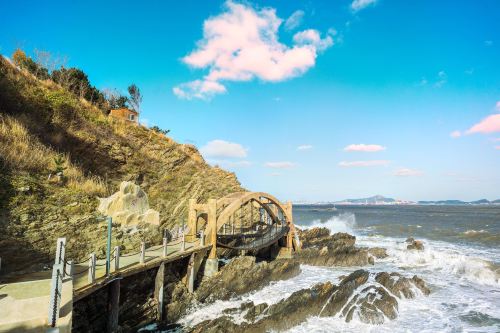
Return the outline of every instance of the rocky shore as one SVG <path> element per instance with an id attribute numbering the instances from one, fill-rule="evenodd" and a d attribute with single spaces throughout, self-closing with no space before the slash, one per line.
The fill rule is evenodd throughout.
<path id="1" fill-rule="evenodd" d="M 199 322 L 191 327 L 182 327 L 185 332 L 252 332 L 283 331 L 300 324 L 313 316 L 325 317 L 336 316 L 348 322 L 355 318 L 364 323 L 379 325 L 398 317 L 399 300 L 427 296 L 431 291 L 419 276 L 406 276 L 392 272 L 372 272 L 358 267 L 365 266 L 371 267 L 378 260 L 388 256 L 384 248 L 362 248 L 356 246 L 356 238 L 346 233 L 331 234 L 327 228 L 315 228 L 299 232 L 303 248 L 293 259 L 281 259 L 269 262 L 258 262 L 255 257 L 243 256 L 232 259 L 213 277 L 202 280 L 194 294 L 183 292 L 177 300 L 172 299 L 173 304 L 184 304 L 175 311 L 170 305 L 168 322 L 173 323 L 188 313 L 190 308 L 186 304 L 201 306 L 207 305 L 217 300 L 225 300 L 236 299 L 249 292 L 260 289 L 274 281 L 290 279 L 301 273 L 300 265 L 357 267 L 351 273 L 342 277 L 337 284 L 330 282 L 321 283 L 297 291 L 274 304 L 247 302 L 242 302 L 240 306 L 225 308 L 220 317 Z"/>

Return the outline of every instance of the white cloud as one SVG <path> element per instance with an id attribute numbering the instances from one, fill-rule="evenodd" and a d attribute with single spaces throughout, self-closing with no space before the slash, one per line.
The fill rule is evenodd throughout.
<path id="1" fill-rule="evenodd" d="M 305 46 L 309 45 L 318 51 L 322 51 L 328 48 L 333 45 L 333 41 L 332 37 L 328 34 L 323 40 L 320 36 L 320 33 L 316 30 L 312 29 L 308 29 L 297 33 L 293 37 L 293 39 L 296 44 L 300 46 Z"/>
<path id="2" fill-rule="evenodd" d="M 450 137 L 454 138 L 458 138 L 462 136 L 462 133 L 458 130 L 456 130 L 450 133 Z"/>
<path id="3" fill-rule="evenodd" d="M 447 76 L 446 72 L 442 70 L 443 71 L 438 72 L 437 79 L 437 80 L 434 85 L 435 87 L 440 88 L 447 83 Z"/>
<path id="4" fill-rule="evenodd" d="M 281 43 L 278 39 L 278 31 L 282 21 L 276 14 L 276 10 L 268 7 L 258 10 L 248 5 L 233 2 L 229 0 L 225 4 L 225 11 L 218 15 L 205 20 L 203 27 L 203 39 L 197 43 L 197 48 L 181 60 L 192 68 L 208 69 L 208 73 L 201 79 L 179 85 L 173 88 L 173 93 L 180 98 L 189 99 L 209 99 L 216 94 L 225 93 L 227 88 L 221 82 L 226 81 L 249 81 L 256 78 L 263 81 L 276 82 L 300 76 L 315 65 L 318 53 L 334 43 L 329 35 L 322 39 L 318 31 L 314 30 L 307 30 L 299 32 L 294 36 L 294 44 L 290 46 Z"/>
<path id="5" fill-rule="evenodd" d="M 297 28 L 302 24 L 303 18 L 305 14 L 303 10 L 297 10 L 285 21 L 284 25 L 285 29 L 289 31 L 293 30 Z"/>
<path id="6" fill-rule="evenodd" d="M 387 160 L 366 160 L 364 161 L 342 161 L 338 164 L 340 167 L 344 167 L 348 168 L 353 167 L 363 167 L 382 166 L 386 166 L 391 162 Z"/>
<path id="7" fill-rule="evenodd" d="M 353 144 L 346 146 L 343 151 L 352 152 L 377 152 L 386 150 L 387 148 L 383 146 L 375 144 Z"/>
<path id="8" fill-rule="evenodd" d="M 466 73 L 464 74 L 471 75 L 474 73 L 474 68 L 469 68 L 471 69 L 468 69 L 464 71 Z"/>
<path id="9" fill-rule="evenodd" d="M 286 161 L 282 161 L 278 162 L 266 162 L 265 165 L 266 167 L 280 169 L 285 169 L 294 167 L 295 165 L 294 163 Z"/>
<path id="10" fill-rule="evenodd" d="M 401 168 L 399 169 L 394 171 L 394 175 L 396 176 L 403 177 L 409 177 L 422 176 L 423 174 L 423 172 L 418 170 L 407 168 Z"/>
<path id="11" fill-rule="evenodd" d="M 493 45 L 493 41 L 489 40 L 485 40 L 484 43 L 487 47 L 488 45 L 488 47 Z"/>
<path id="12" fill-rule="evenodd" d="M 207 157 L 240 158 L 245 158 L 247 155 L 247 150 L 243 146 L 239 144 L 217 139 L 209 142 L 204 146 L 200 148 L 200 152 L 201 152 L 203 156 Z"/>
<path id="13" fill-rule="evenodd" d="M 311 145 L 306 144 L 304 145 L 299 145 L 297 148 L 297 150 L 303 151 L 304 150 L 309 150 L 313 148 L 313 146 Z"/>
<path id="14" fill-rule="evenodd" d="M 365 8 L 371 5 L 372 5 L 376 4 L 377 0 L 354 0 L 351 4 L 351 9 L 355 12 L 356 12 Z"/>
<path id="15" fill-rule="evenodd" d="M 474 134 L 478 133 L 483 134 L 500 133 L 500 114 L 493 114 L 483 119 L 466 131 L 466 134 Z"/>
<path id="16" fill-rule="evenodd" d="M 173 88 L 173 92 L 178 98 L 190 100 L 194 98 L 208 100 L 216 94 L 221 94 L 226 92 L 226 88 L 218 82 L 213 81 L 209 81 L 195 80 L 195 81 L 184 83 L 178 86 Z"/>

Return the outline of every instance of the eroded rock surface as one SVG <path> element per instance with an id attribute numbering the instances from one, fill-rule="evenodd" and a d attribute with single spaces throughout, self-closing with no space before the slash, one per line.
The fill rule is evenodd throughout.
<path id="1" fill-rule="evenodd" d="M 126 227 L 136 226 L 142 223 L 155 225 L 159 225 L 160 220 L 158 211 L 150 209 L 147 194 L 137 185 L 128 181 L 123 181 L 120 186 L 120 190 L 107 198 L 101 198 L 98 210 L 102 214 L 113 217 L 113 222 Z"/>
<path id="2" fill-rule="evenodd" d="M 362 266 L 375 263 L 373 258 L 378 256 L 370 253 L 368 249 L 355 247 L 356 237 L 345 233 L 336 233 L 330 236 L 330 230 L 326 228 L 314 228 L 300 232 L 300 238 L 303 246 L 302 251 L 296 254 L 296 258 L 302 263 L 310 265 L 323 266 Z M 378 254 L 383 255 L 379 249 Z"/>
<path id="3" fill-rule="evenodd" d="M 271 281 L 284 280 L 295 276 L 300 273 L 300 266 L 298 261 L 292 260 L 275 260 L 271 262 L 256 262 L 256 258 L 252 256 L 241 256 L 232 260 L 218 272 L 215 276 L 203 280 L 196 292 L 196 297 L 200 302 L 204 302 L 216 300 L 226 300 L 232 297 L 246 293 L 250 291 L 259 289 L 266 285 Z"/>
<path id="4" fill-rule="evenodd" d="M 388 319 L 392 320 L 396 318 L 398 313 L 398 298 L 412 298 L 416 296 L 416 288 L 426 295 L 430 292 L 424 281 L 415 276 L 410 279 L 395 273 L 380 273 L 374 276 L 365 270 L 357 270 L 341 280 L 337 286 L 329 282 L 317 284 L 311 288 L 299 290 L 280 302 L 269 306 L 264 303 L 255 305 L 251 302 L 242 304 L 239 308 L 232 308 L 225 311 L 225 315 L 213 320 L 208 320 L 200 323 L 187 331 L 194 332 L 236 332 L 240 331 L 249 332 L 283 331 L 304 322 L 310 316 L 338 316 L 348 322 L 356 318 L 363 322 L 373 324 L 381 324 Z M 230 317 L 239 312 L 244 314 L 245 323 L 237 324 Z"/>

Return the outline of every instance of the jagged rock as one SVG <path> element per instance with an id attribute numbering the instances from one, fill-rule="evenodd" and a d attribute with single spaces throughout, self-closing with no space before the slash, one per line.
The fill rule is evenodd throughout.
<path id="1" fill-rule="evenodd" d="M 296 258 L 302 263 L 310 265 L 325 266 L 361 266 L 375 263 L 374 260 L 369 254 L 368 249 L 357 248 L 355 245 L 356 237 L 345 233 L 336 233 L 331 236 L 328 228 L 313 228 L 301 232 L 301 239 L 303 246 L 302 251 L 296 254 Z"/>
<path id="2" fill-rule="evenodd" d="M 412 243 L 416 240 L 412 237 L 408 237 L 405 242 L 408 243 Z"/>
<path id="3" fill-rule="evenodd" d="M 381 272 L 376 276 L 375 280 L 386 288 L 392 293 L 398 297 L 413 298 L 416 296 L 412 286 L 414 286 L 421 290 L 425 295 L 429 295 L 430 291 L 427 287 L 424 281 L 416 276 L 411 279 L 405 277 L 398 273 L 393 273 L 389 274 L 385 272 Z"/>
<path id="4" fill-rule="evenodd" d="M 107 198 L 100 198 L 100 203 L 98 209 L 98 211 L 105 215 L 112 217 L 114 222 L 127 227 L 137 226 L 142 223 L 156 225 L 160 225 L 159 212 L 149 208 L 149 203 L 147 195 L 139 186 L 131 182 L 125 181 L 120 184 L 120 190 Z"/>
<path id="5" fill-rule="evenodd" d="M 201 302 L 209 302 L 217 299 L 226 300 L 234 296 L 240 295 L 249 291 L 258 289 L 266 285 L 272 281 L 287 279 L 300 274 L 300 266 L 298 262 L 294 260 L 275 260 L 271 262 L 264 262 L 256 263 L 256 258 L 251 256 L 242 256 L 234 259 L 225 266 L 214 276 L 203 280 L 196 292 L 196 298 Z"/>
<path id="6" fill-rule="evenodd" d="M 379 259 L 382 259 L 388 257 L 388 256 L 387 252 L 385 248 L 377 247 L 372 247 L 374 248 L 369 248 L 368 253 Z"/>
<path id="7" fill-rule="evenodd" d="M 411 244 L 407 245 L 407 249 L 410 250 L 424 250 L 423 242 L 418 240 L 414 240 Z"/>
<path id="8" fill-rule="evenodd" d="M 252 305 L 248 310 L 244 317 L 245 320 L 252 322 L 254 322 L 257 317 L 261 315 L 264 311 L 268 309 L 268 304 L 266 303 L 262 303 L 257 305 L 253 305 L 253 302 Z"/>
<path id="9" fill-rule="evenodd" d="M 325 317 L 330 316 L 338 316 L 348 322 L 352 320 L 355 316 L 363 322 L 371 324 L 382 324 L 387 319 L 393 320 L 397 317 L 398 301 L 391 293 L 399 290 L 404 298 L 406 292 L 411 289 L 412 284 L 423 290 L 427 289 L 424 282 L 416 276 L 411 279 L 405 278 L 399 274 L 379 273 L 375 279 L 380 284 L 368 282 L 370 274 L 367 270 L 357 270 L 342 279 L 337 287 L 329 282 L 317 284 L 310 288 L 297 291 L 287 298 L 268 307 L 266 303 L 255 306 L 252 302 L 242 304 L 239 309 L 234 308 L 225 312 L 231 314 L 249 309 L 245 317 L 247 321 L 239 325 L 233 323 L 229 317 L 225 316 L 212 320 L 204 321 L 193 328 L 188 332 L 256 332 L 283 331 L 304 322 L 308 317 L 315 316 Z M 398 286 L 398 281 L 406 281 Z M 383 281 L 387 286 L 381 286 Z M 260 320 L 258 313 L 259 309 L 261 316 Z"/>

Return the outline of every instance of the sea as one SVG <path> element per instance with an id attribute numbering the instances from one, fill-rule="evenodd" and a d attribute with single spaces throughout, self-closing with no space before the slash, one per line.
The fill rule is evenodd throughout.
<path id="1" fill-rule="evenodd" d="M 335 332 L 500 332 L 500 206 L 487 205 L 481 206 L 464 205 L 460 206 L 360 206 L 298 205 L 293 210 L 295 224 L 302 228 L 325 227 L 334 232 L 345 232 L 355 235 L 357 246 L 386 248 L 389 256 L 384 259 L 378 259 L 374 266 L 366 267 L 370 272 L 398 272 L 408 277 L 417 275 L 425 280 L 431 290 L 430 296 L 418 295 L 415 299 L 399 300 L 398 317 L 394 320 L 388 320 L 382 325 L 365 324 L 356 319 L 348 323 L 341 317 L 311 317 L 305 322 L 288 330 L 294 333 Z M 194 306 L 186 316 L 181 319 L 180 324 L 190 326 L 207 319 L 213 319 L 221 316 L 224 309 L 239 306 L 242 302 L 252 301 L 256 304 L 264 302 L 271 304 L 278 302 L 298 290 L 310 287 L 317 283 L 329 281 L 338 284 L 339 278 L 359 268 L 320 267 L 301 265 L 301 273 L 292 279 L 274 282 L 260 290 L 254 291 L 237 299 L 216 302 L 206 306 Z M 409 237 L 423 241 L 425 249 L 421 251 L 408 251 L 405 240 Z M 235 316 L 232 320 L 243 321 L 241 317 Z"/>

